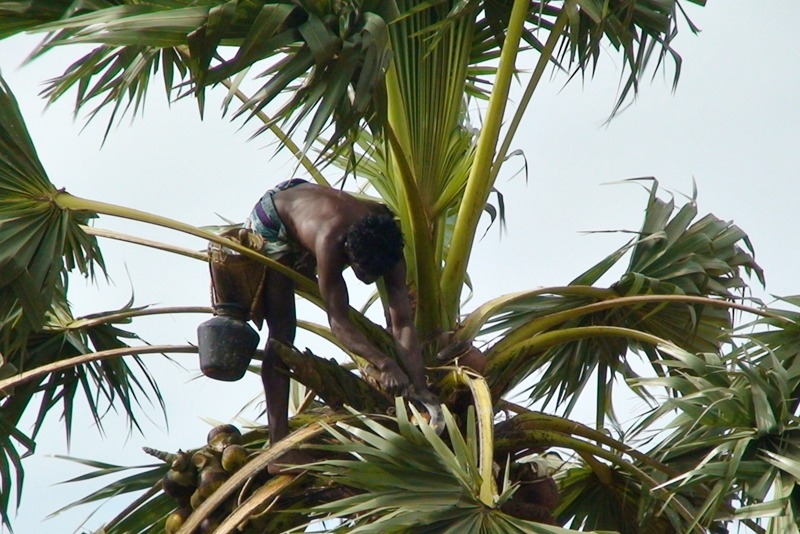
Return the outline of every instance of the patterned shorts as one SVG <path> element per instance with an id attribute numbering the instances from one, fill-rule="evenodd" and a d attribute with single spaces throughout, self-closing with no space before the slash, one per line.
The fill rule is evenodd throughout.
<path id="1" fill-rule="evenodd" d="M 276 210 L 273 197 L 277 193 L 308 182 L 302 179 L 295 178 L 281 183 L 266 192 L 254 207 L 244 224 L 244 228 L 251 230 L 261 235 L 264 239 L 264 244 L 260 250 L 261 253 L 268 257 L 291 267 L 307 276 L 313 277 L 316 263 L 311 253 L 292 240 L 288 235 L 284 224 Z"/>

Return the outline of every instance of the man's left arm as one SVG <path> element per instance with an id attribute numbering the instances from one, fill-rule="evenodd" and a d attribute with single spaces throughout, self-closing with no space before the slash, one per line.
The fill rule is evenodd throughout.
<path id="1" fill-rule="evenodd" d="M 415 327 L 406 284 L 406 269 L 405 264 L 402 260 L 383 276 L 387 298 L 388 314 L 392 332 L 405 369 L 412 383 L 418 390 L 422 391 L 427 389 L 422 355 Z"/>

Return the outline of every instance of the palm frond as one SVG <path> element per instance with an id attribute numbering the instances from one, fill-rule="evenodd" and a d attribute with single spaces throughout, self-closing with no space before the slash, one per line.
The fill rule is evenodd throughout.
<path id="1" fill-rule="evenodd" d="M 127 418 L 131 429 L 140 429 L 138 419 L 141 411 L 157 404 L 166 418 L 164 402 L 155 380 L 139 357 L 134 356 L 130 363 L 121 358 L 92 362 L 45 374 L 0 393 L 0 423 L 8 432 L 0 447 L 0 471 L 8 475 L 11 464 L 16 468 L 17 478 L 15 484 L 10 477 L 3 477 L 2 492 L 5 500 L 0 503 L 0 511 L 5 514 L 10 503 L 11 489 L 16 486 L 17 500 L 21 491 L 23 472 L 17 444 L 22 445 L 32 454 L 36 439 L 45 422 L 55 409 L 63 419 L 66 441 L 70 440 L 74 411 L 83 403 L 94 420 L 99 432 L 103 433 L 103 420 L 110 410 L 120 408 Z M 30 334 L 25 347 L 8 355 L 25 371 L 98 351 L 126 348 L 131 340 L 138 340 L 137 336 L 116 326 L 112 321 L 103 322 L 96 316 L 88 323 L 72 320 L 68 310 L 57 305 L 47 316 L 47 322 L 42 331 Z M 38 399 L 38 411 L 29 437 L 14 429 Z M 121 323 L 127 323 L 130 319 L 122 318 Z M 114 318 L 118 311 L 108 314 Z"/>
<path id="2" fill-rule="evenodd" d="M 12 496 L 18 507 L 21 502 L 24 479 L 24 470 L 21 462 L 22 458 L 31 455 L 35 450 L 36 442 L 15 427 L 16 425 L 7 421 L 6 417 L 0 417 L 0 491 L 0 525 L 11 527 L 11 519 L 9 512 L 11 508 Z M 24 452 L 20 452 L 20 447 L 24 447 Z"/>
<path id="3" fill-rule="evenodd" d="M 84 459 L 63 456 L 59 458 L 84 465 L 94 470 L 61 483 L 66 484 L 78 483 L 103 477 L 118 476 L 121 472 L 140 471 L 109 482 L 109 484 L 51 513 L 47 519 L 51 519 L 62 513 L 75 507 L 98 503 L 98 507 L 109 500 L 133 494 L 140 494 L 136 501 L 136 513 L 132 515 L 130 508 L 124 510 L 100 531 L 109 534 L 154 534 L 158 532 L 165 532 L 165 524 L 168 517 L 175 507 L 174 501 L 166 494 L 157 490 L 161 488 L 162 481 L 169 468 L 168 464 L 143 465 L 139 466 L 121 466 L 102 463 Z"/>
<path id="4" fill-rule="evenodd" d="M 124 494 L 138 492 L 149 489 L 157 485 L 170 467 L 166 464 L 154 464 L 135 466 L 122 466 L 85 459 L 66 456 L 57 456 L 56 458 L 77 463 L 93 469 L 91 472 L 59 483 L 63 484 L 78 483 L 102 477 L 115 476 L 128 471 L 137 470 L 145 470 L 139 473 L 121 478 L 70 504 L 51 513 L 48 517 L 53 517 L 74 507 L 105 500 Z"/>
<path id="5" fill-rule="evenodd" d="M 133 104 L 135 111 L 143 102 L 151 77 L 162 69 L 167 95 L 172 93 L 175 72 L 180 73 L 182 85 L 191 85 L 203 112 L 205 88 L 244 71 L 261 61 L 279 58 L 276 64 L 260 72 L 268 81 L 236 111 L 235 116 L 255 117 L 279 95 L 286 92 L 292 95 L 273 117 L 272 122 L 289 121 L 288 135 L 292 134 L 301 122 L 308 125 L 304 153 L 330 123 L 335 126 L 327 147 L 334 147 L 354 134 L 362 121 L 372 122 L 381 114 L 380 90 L 389 53 L 387 24 L 397 11 L 391 1 L 366 5 L 343 3 L 290 5 L 282 2 L 260 4 L 239 1 L 196 3 L 175 0 L 151 5 L 141 4 L 106 7 L 39 26 L 36 31 L 53 32 L 37 54 L 65 44 L 92 43 L 101 45 L 68 68 L 64 74 L 52 81 L 45 93 L 52 99 L 58 98 L 74 85 L 78 86 L 78 109 L 94 99 L 101 98 L 89 118 L 108 106 L 113 107 L 111 122 L 119 111 Z M 224 51 L 229 46 L 237 47 L 232 57 Z M 340 21 L 335 26 L 326 23 L 332 16 Z M 270 128 L 271 122 L 258 130 L 256 135 Z M 303 86 L 298 90 L 295 84 L 301 81 Z M 352 101 L 347 91 L 353 91 Z"/>
<path id="6" fill-rule="evenodd" d="M 19 2 L 9 1 L 0 3 L 0 39 L 12 36 L 33 28 L 39 25 L 57 20 L 73 9 L 76 3 L 72 0 L 34 0 L 25 2 Z"/>
<path id="7" fill-rule="evenodd" d="M 627 74 L 612 115 L 620 109 L 629 96 L 638 92 L 640 82 L 650 64 L 655 61 L 657 67 L 664 66 L 668 59 L 674 64 L 673 87 L 677 85 L 681 74 L 682 58 L 671 45 L 678 35 L 681 17 L 685 17 L 687 26 L 694 33 L 699 32 L 687 17 L 678 0 L 671 0 L 664 2 L 644 2 L 636 0 L 616 0 L 609 2 L 601 0 L 577 0 L 574 7 L 565 2 L 562 9 L 572 10 L 559 61 L 576 65 L 576 74 L 594 73 L 604 52 L 604 47 L 606 43 L 622 53 Z M 704 1 L 688 0 L 703 5 Z"/>
<path id="8" fill-rule="evenodd" d="M 765 500 L 769 493 L 782 484 L 781 477 L 795 477 L 800 457 L 800 425 L 795 414 L 786 408 L 793 401 L 783 395 L 798 388 L 799 379 L 793 359 L 781 360 L 774 356 L 770 365 L 754 365 L 747 353 L 738 348 L 721 358 L 709 354 L 676 360 L 669 363 L 672 370 L 669 377 L 637 380 L 633 385 L 665 386 L 676 392 L 676 397 L 668 400 L 641 422 L 640 428 L 646 428 L 665 415 L 677 414 L 668 425 L 670 433 L 649 453 L 683 474 L 665 482 L 665 486 L 680 488 L 695 488 L 704 485 L 711 489 L 698 509 L 697 521 L 704 525 L 719 517 L 720 511 L 730 507 L 733 499 L 745 505 L 754 505 Z"/>
<path id="9" fill-rule="evenodd" d="M 57 297 L 66 272 L 77 268 L 82 274 L 93 276 L 95 264 L 104 269 L 102 257 L 95 238 L 86 234 L 81 227 L 94 215 L 90 213 L 68 213 L 58 208 L 53 201 L 57 191 L 48 178 L 39 160 L 10 87 L 0 77 L 0 240 L 4 245 L 0 258 L 0 350 L 7 355 L 24 347 L 27 332 L 40 329 L 44 323 L 46 314 Z"/>
<path id="10" fill-rule="evenodd" d="M 90 410 L 98 426 L 102 430 L 102 418 L 106 410 L 101 407 L 100 399 L 104 399 L 109 405 L 120 403 L 132 427 L 138 427 L 135 408 L 144 400 L 154 400 L 164 410 L 163 400 L 155 382 L 142 361 L 134 356 L 133 361 L 141 374 L 142 378 L 122 359 L 99 361 L 81 367 L 60 372 L 21 386 L 42 393 L 49 400 L 43 401 L 34 430 L 34 436 L 38 431 L 42 421 L 54 402 L 60 400 L 65 403 L 63 415 L 71 421 L 71 403 L 78 386 L 86 392 Z M 120 328 L 111 321 L 101 321 L 98 313 L 93 316 L 91 321 L 73 320 L 66 309 L 57 309 L 48 323 L 45 331 L 30 338 L 23 361 L 25 370 L 35 368 L 79 355 L 85 355 L 94 352 L 128 348 L 131 341 L 139 340 L 138 336 Z M 109 317 L 119 317 L 121 312 L 130 311 L 132 306 L 127 305 L 120 310 L 106 312 Z M 130 323 L 130 318 L 122 317 L 116 324 Z"/>
<path id="11" fill-rule="evenodd" d="M 322 447 L 326 451 L 352 457 L 348 459 L 322 461 L 308 468 L 326 479 L 357 490 L 356 495 L 312 508 L 309 512 L 318 516 L 316 521 L 344 520 L 342 531 L 365 533 L 392 532 L 485 532 L 566 533 L 570 530 L 512 518 L 497 508 L 511 494 L 495 495 L 494 506 L 485 504 L 480 498 L 482 481 L 478 467 L 477 431 L 473 411 L 465 423 L 467 436 L 463 435 L 449 410 L 444 412 L 450 446 L 422 421 L 418 427 L 410 423 L 405 406 L 398 400 L 396 418 L 386 418 L 385 424 L 356 412 L 360 426 L 340 423 L 328 430 L 338 443 Z"/>
<path id="12" fill-rule="evenodd" d="M 610 479 L 600 480 L 595 471 L 587 466 L 570 468 L 558 477 L 560 482 L 561 502 L 555 512 L 560 521 L 568 521 L 577 529 L 600 529 L 613 531 L 622 534 L 635 534 L 646 532 L 655 534 L 684 531 L 681 527 L 685 523 L 680 520 L 676 513 L 667 507 L 662 515 L 652 514 L 653 507 L 648 489 L 642 487 L 641 481 L 637 480 L 629 474 L 618 469 L 610 469 Z"/>
<path id="13" fill-rule="evenodd" d="M 483 333 L 505 332 L 503 338 L 487 351 L 491 387 L 498 396 L 540 369 L 542 375 L 531 388 L 531 398 L 566 403 L 565 413 L 569 413 L 576 394 L 582 390 L 598 368 L 600 398 L 609 398 L 614 376 L 636 377 L 632 367 L 626 363 L 625 356 L 629 348 L 641 352 L 660 375 L 668 370 L 658 363 L 662 358 L 657 348 L 632 336 L 628 341 L 621 338 L 576 339 L 543 352 L 533 348 L 532 338 L 554 329 L 578 329 L 601 327 L 624 328 L 643 332 L 674 344 L 690 352 L 716 352 L 729 338 L 732 325 L 730 308 L 740 307 L 732 301 L 733 291 L 743 289 L 742 270 L 763 280 L 763 274 L 751 255 L 752 251 L 748 238 L 740 229 L 711 215 L 696 220 L 697 208 L 693 198 L 676 212 L 674 203 L 662 201 L 657 195 L 658 183 L 652 179 L 643 226 L 637 237 L 576 278 L 570 286 L 540 290 L 508 297 L 475 311 L 465 322 L 459 337 L 469 339 L 480 333 L 478 325 L 483 325 Z M 606 289 L 584 286 L 594 283 L 628 253 L 630 262 L 621 279 Z M 604 413 L 613 416 L 611 404 L 600 403 L 598 417 Z"/>

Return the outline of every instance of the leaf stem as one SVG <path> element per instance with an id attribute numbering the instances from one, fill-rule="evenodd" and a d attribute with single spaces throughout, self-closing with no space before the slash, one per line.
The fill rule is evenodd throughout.
<path id="1" fill-rule="evenodd" d="M 671 477 L 679 476 L 679 472 L 647 455 L 622 442 L 611 437 L 604 433 L 572 420 L 544 413 L 525 410 L 520 407 L 509 406 L 512 404 L 504 400 L 504 405 L 519 415 L 512 420 L 512 429 L 537 429 L 548 430 L 571 435 L 576 435 L 615 449 L 648 466 L 664 473 Z"/>
<path id="2" fill-rule="evenodd" d="M 309 160 L 304 151 L 300 149 L 286 133 L 267 115 L 263 111 L 259 111 L 254 114 L 261 120 L 286 148 L 290 150 L 292 154 L 318 184 L 329 187 L 332 187 L 313 163 Z M 233 90 L 233 95 L 240 101 L 244 103 L 250 100 L 240 89 L 232 89 L 232 84 L 228 78 L 221 83 L 230 91 Z"/>
<path id="3" fill-rule="evenodd" d="M 552 58 L 559 38 L 568 22 L 568 11 L 565 5 L 549 32 L 549 35 L 530 80 L 516 108 L 515 112 L 506 132 L 502 143 L 498 151 L 491 172 L 491 182 L 494 183 L 517 130 L 534 92 L 541 80 L 545 68 Z"/>
<path id="4" fill-rule="evenodd" d="M 441 281 L 443 305 L 446 312 L 450 314 L 448 327 L 455 323 L 458 312 L 460 295 L 478 223 L 493 183 L 490 173 L 504 113 L 510 89 L 510 83 L 515 71 L 515 63 L 530 1 L 524 0 L 514 0 L 507 31 L 501 52 L 499 64 L 483 127 L 480 132 L 474 160 L 466 186 L 456 222 Z"/>
<path id="5" fill-rule="evenodd" d="M 625 337 L 658 346 L 673 346 L 667 340 L 648 333 L 629 328 L 606 326 L 580 327 L 566 328 L 538 334 L 509 347 L 504 347 L 503 350 L 487 352 L 487 367 L 486 372 L 487 376 L 493 375 L 498 369 L 511 361 L 520 351 L 533 352 L 540 352 L 561 344 L 587 338 L 602 337 Z"/>
<path id="6" fill-rule="evenodd" d="M 87 234 L 114 240 L 136 244 L 176 254 L 203 261 L 208 261 L 208 256 L 206 252 L 189 249 L 142 238 L 105 229 L 101 229 L 89 226 L 81 225 L 81 229 Z"/>
<path id="7" fill-rule="evenodd" d="M 66 328 L 72 330 L 95 326 L 101 324 L 123 321 L 130 318 L 157 315 L 161 315 L 183 313 L 213 313 L 212 308 L 207 306 L 176 306 L 172 307 L 152 308 L 144 308 L 100 314 L 96 314 L 89 316 L 78 318 L 68 324 Z"/>
<path id="8" fill-rule="evenodd" d="M 318 287 L 308 278 L 269 258 L 232 240 L 194 226 L 172 219 L 134 209 L 98 201 L 77 197 L 63 191 L 57 191 L 52 198 L 52 202 L 61 209 L 83 212 L 91 212 L 108 215 L 155 225 L 185 233 L 219 244 L 266 265 L 270 268 L 292 278 L 301 294 L 311 301 L 321 305 Z"/>
<path id="9" fill-rule="evenodd" d="M 417 306 L 417 325 L 420 330 L 420 336 L 424 338 L 439 325 L 439 288 L 436 282 L 436 276 L 438 269 L 434 260 L 435 256 L 432 236 L 430 232 L 430 223 L 422 203 L 409 161 L 400 141 L 395 134 L 391 126 L 387 124 L 386 132 L 399 172 L 399 184 L 403 196 L 410 213 L 409 221 L 412 231 L 417 293 L 425 296 L 426 305 Z"/>
<path id="10" fill-rule="evenodd" d="M 494 346 L 490 352 L 501 351 L 557 325 L 576 318 L 608 309 L 629 305 L 665 302 L 671 302 L 689 304 L 696 304 L 735 309 L 761 316 L 781 320 L 789 324 L 793 324 L 792 320 L 777 314 L 760 309 L 724 300 L 700 296 L 676 295 L 639 295 L 637 296 L 613 298 L 567 310 L 556 312 L 546 316 L 534 319 L 510 333 Z"/>
<path id="11" fill-rule="evenodd" d="M 493 473 L 494 451 L 494 427 L 493 423 L 494 415 L 490 390 L 484 378 L 479 376 L 472 376 L 462 371 L 459 373 L 467 383 L 474 399 L 479 423 L 478 427 L 480 446 L 480 461 L 479 470 L 481 475 L 480 498 L 484 505 L 491 507 L 495 505 L 495 496 L 497 492 Z"/>
<path id="12" fill-rule="evenodd" d="M 188 345 L 149 345 L 138 347 L 126 347 L 102 351 L 81 355 L 40 366 L 0 381 L 0 393 L 6 391 L 40 377 L 52 373 L 63 371 L 69 368 L 97 361 L 125 356 L 158 353 L 196 353 L 198 350 L 196 346 Z"/>

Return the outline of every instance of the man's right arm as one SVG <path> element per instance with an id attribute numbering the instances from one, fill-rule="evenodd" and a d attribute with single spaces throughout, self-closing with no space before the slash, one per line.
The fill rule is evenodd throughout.
<path id="1" fill-rule="evenodd" d="M 377 368 L 380 373 L 381 386 L 389 393 L 395 395 L 401 395 L 408 385 L 409 379 L 396 362 L 381 351 L 359 330 L 350 318 L 350 308 L 347 287 L 341 272 L 341 266 L 318 254 L 318 276 L 320 291 L 326 305 L 329 323 L 333 334 L 349 351 L 365 359 Z"/>

